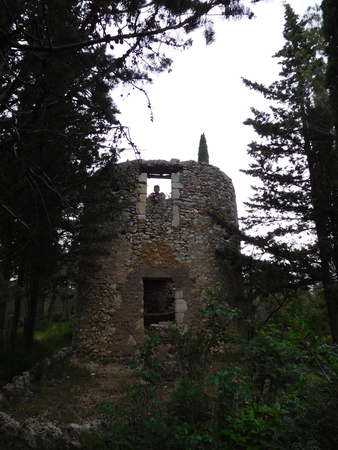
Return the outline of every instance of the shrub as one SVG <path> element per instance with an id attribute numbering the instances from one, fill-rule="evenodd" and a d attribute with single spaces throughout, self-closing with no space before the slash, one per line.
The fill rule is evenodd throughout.
<path id="1" fill-rule="evenodd" d="M 224 301 L 220 287 L 218 284 L 214 290 L 209 290 L 206 295 L 204 307 L 199 309 L 194 322 L 191 327 L 183 327 L 174 323 L 169 329 L 170 339 L 177 362 L 179 372 L 181 378 L 202 379 L 207 372 L 207 367 L 214 352 L 220 347 L 230 343 L 237 342 L 241 340 L 240 336 L 233 333 L 230 328 L 231 324 L 239 319 L 240 313 L 239 309 L 233 309 Z"/>
<path id="2" fill-rule="evenodd" d="M 141 449 L 235 449 L 320 450 L 338 448 L 338 423 L 335 416 L 338 406 L 338 347 L 327 344 L 325 338 L 319 338 L 309 327 L 305 319 L 296 315 L 284 318 L 282 329 L 276 324 L 270 325 L 245 346 L 244 359 L 238 363 L 215 369 L 210 367 L 214 350 L 222 345 L 236 341 L 237 337 L 230 332 L 232 321 L 237 319 L 239 312 L 231 309 L 221 298 L 219 289 L 208 293 L 204 308 L 200 310 L 192 327 L 183 328 L 175 325 L 171 328 L 170 333 L 179 369 L 179 382 L 165 391 L 162 375 L 163 367 L 156 358 L 160 344 L 154 333 L 134 349 L 131 366 L 136 372 L 138 381 L 127 388 L 125 402 L 118 405 L 110 403 L 101 406 L 109 425 L 109 437 L 106 444 L 108 449 L 136 448 Z"/>

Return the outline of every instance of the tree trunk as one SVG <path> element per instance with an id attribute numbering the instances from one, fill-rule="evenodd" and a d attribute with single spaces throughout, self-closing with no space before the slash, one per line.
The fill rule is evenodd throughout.
<path id="1" fill-rule="evenodd" d="M 18 326 L 19 322 L 21 306 L 24 290 L 23 286 L 25 270 L 24 265 L 24 256 L 22 256 L 21 264 L 19 268 L 18 274 L 17 287 L 17 291 L 15 297 L 14 305 L 14 309 L 11 327 L 9 339 L 9 346 L 12 351 L 15 347 Z"/>
<path id="2" fill-rule="evenodd" d="M 46 301 L 45 296 L 44 294 L 39 300 L 37 307 L 37 317 L 42 318 L 44 314 L 45 305 Z"/>
<path id="3" fill-rule="evenodd" d="M 331 221 L 336 214 L 330 199 L 335 196 L 336 187 L 334 181 L 330 179 L 330 181 L 323 179 L 323 172 L 330 173 L 330 169 L 327 164 L 333 163 L 330 159 L 328 163 L 326 155 L 332 153 L 332 145 L 327 148 L 323 145 L 319 150 L 312 144 L 309 138 L 309 133 L 305 125 L 303 133 L 305 140 L 305 151 L 307 158 L 310 176 L 311 194 L 311 199 L 313 207 L 313 219 L 315 223 L 320 259 L 321 271 L 321 280 L 323 285 L 333 343 L 338 343 L 338 318 L 337 289 L 335 281 L 335 275 L 337 274 L 336 257 L 335 251 L 337 242 L 332 242 L 332 237 L 337 224 Z M 304 119 L 303 123 L 306 123 Z"/>
<path id="4" fill-rule="evenodd" d="M 23 335 L 24 341 L 24 348 L 30 348 L 33 341 L 34 329 L 36 314 L 38 301 L 39 281 L 35 276 L 31 281 L 30 285 L 29 294 L 27 300 L 27 314 L 25 318 Z"/>
<path id="5" fill-rule="evenodd" d="M 3 278 L 2 295 L 0 295 L 0 336 L 4 336 L 6 317 L 6 313 L 8 298 L 8 293 L 10 274 L 10 261 L 9 254 L 7 251 L 6 254 L 3 258 L 1 274 Z"/>
<path id="6" fill-rule="evenodd" d="M 54 307 L 56 300 L 56 288 L 57 287 L 53 286 L 52 294 L 47 316 L 48 320 L 52 319 L 51 318 L 51 316 L 54 311 Z"/>
<path id="7" fill-rule="evenodd" d="M 331 332 L 333 343 L 338 344 L 338 316 L 337 293 L 337 288 L 333 279 L 331 275 L 330 260 L 328 252 L 328 246 L 327 242 L 328 238 L 326 235 L 326 229 L 320 220 L 316 220 L 316 229 L 318 238 L 318 242 L 321 264 L 321 271 L 322 275 L 321 277 L 326 301 Z"/>

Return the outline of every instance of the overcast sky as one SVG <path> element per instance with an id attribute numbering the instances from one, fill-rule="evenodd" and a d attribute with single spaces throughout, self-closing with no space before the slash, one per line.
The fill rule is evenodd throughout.
<path id="1" fill-rule="evenodd" d="M 193 34 L 194 46 L 183 52 L 172 52 L 173 63 L 172 72 L 160 74 L 147 89 L 153 107 L 154 121 L 151 122 L 146 98 L 137 91 L 132 91 L 130 96 L 122 98 L 118 104 L 121 114 L 120 120 L 124 124 L 130 126 L 131 137 L 140 150 L 142 159 L 164 159 L 197 160 L 200 135 L 205 132 L 208 147 L 210 164 L 218 167 L 232 179 L 236 193 L 239 217 L 245 214 L 243 203 L 250 195 L 250 186 L 254 181 L 239 171 L 248 167 L 247 145 L 257 138 L 251 128 L 242 124 L 251 115 L 250 107 L 268 109 L 268 103 L 258 94 L 251 91 L 242 84 L 241 76 L 267 85 L 276 80 L 279 70 L 277 60 L 271 56 L 283 47 L 284 6 L 282 0 L 267 0 L 252 6 L 256 17 L 251 20 L 216 21 L 216 43 L 206 46 L 200 31 Z M 288 0 L 297 14 L 302 16 L 307 8 L 321 2 L 313 0 Z M 121 161 L 136 159 L 133 150 L 128 150 L 122 153 Z M 162 183 L 161 190 L 168 192 L 169 188 Z"/>

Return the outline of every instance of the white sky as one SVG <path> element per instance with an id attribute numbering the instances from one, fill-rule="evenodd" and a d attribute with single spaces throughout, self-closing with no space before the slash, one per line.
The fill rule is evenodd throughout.
<path id="1" fill-rule="evenodd" d="M 134 89 L 128 97 L 122 98 L 118 104 L 121 113 L 120 120 L 125 125 L 129 125 L 132 138 L 140 150 L 142 159 L 160 159 L 169 160 L 176 157 L 182 161 L 198 159 L 198 147 L 201 134 L 205 132 L 208 148 L 210 164 L 218 167 L 232 179 L 236 193 L 239 217 L 245 214 L 243 202 L 251 195 L 250 187 L 255 181 L 239 171 L 248 167 L 247 145 L 257 138 L 251 127 L 242 124 L 251 114 L 250 107 L 266 110 L 269 104 L 260 94 L 251 91 L 242 84 L 241 76 L 267 85 L 276 80 L 279 70 L 277 60 L 271 56 L 283 47 L 284 8 L 282 0 L 267 0 L 252 6 L 256 17 L 251 20 L 246 19 L 229 21 L 215 20 L 216 40 L 213 44 L 206 46 L 200 30 L 193 35 L 194 45 L 184 52 L 172 52 L 173 65 L 171 73 L 164 73 L 154 78 L 153 84 L 146 87 L 153 107 L 155 121 L 151 122 L 146 98 Z M 288 2 L 301 17 L 307 8 L 321 2 L 320 0 L 289 0 Z M 134 151 L 128 150 L 122 153 L 120 162 L 135 159 Z M 167 188 L 162 181 L 161 190 L 168 193 Z"/>

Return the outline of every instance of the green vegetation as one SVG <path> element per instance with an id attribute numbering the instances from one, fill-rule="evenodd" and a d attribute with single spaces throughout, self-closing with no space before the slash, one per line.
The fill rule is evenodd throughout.
<path id="1" fill-rule="evenodd" d="M 258 449 L 334 449 L 338 444 L 338 425 L 335 417 L 338 404 L 338 347 L 328 344 L 328 338 L 312 331 L 306 319 L 295 312 L 273 316 L 269 323 L 247 343 L 232 330 L 240 318 L 240 311 L 232 309 L 224 300 L 219 286 L 206 294 L 204 305 L 189 328 L 173 324 L 169 331 L 171 344 L 170 357 L 164 360 L 161 343 L 155 333 L 151 333 L 142 344 L 135 346 L 129 367 L 135 374 L 129 383 L 124 382 L 124 395 L 114 402 L 106 402 L 83 411 L 83 419 L 97 417 L 106 419 L 106 431 L 90 430 L 83 435 L 83 449 L 122 450 L 130 448 L 147 449 Z M 42 364 L 29 391 L 14 397 L 10 402 L 17 420 L 44 415 L 42 420 L 58 422 L 62 428 L 78 417 L 77 400 L 93 382 L 89 371 L 65 359 L 56 363 Z M 61 331 L 63 324 L 56 324 L 44 334 L 44 339 L 53 347 L 65 333 Z M 2 409 L 10 408 L 4 401 Z M 306 310 L 306 299 L 302 310 Z"/>
<path id="2" fill-rule="evenodd" d="M 18 335 L 16 346 L 14 351 L 10 349 L 6 349 L 6 346 L 1 341 L 0 350 L 0 386 L 10 382 L 12 378 L 31 368 L 34 365 L 42 362 L 44 358 L 49 357 L 63 348 L 71 345 L 72 340 L 73 321 L 53 324 L 47 321 L 42 321 L 44 324 L 44 331 L 37 331 L 30 350 L 24 349 L 22 331 Z"/>
<path id="3" fill-rule="evenodd" d="M 179 330 L 177 325 L 171 335 L 176 343 L 176 363 L 161 363 L 158 358 L 159 342 L 154 334 L 149 336 L 144 343 L 136 347 L 131 367 L 136 370 L 138 381 L 127 388 L 125 400 L 121 403 L 103 403 L 101 409 L 108 423 L 108 436 L 102 436 L 101 448 L 122 450 L 128 448 L 149 449 L 258 449 L 334 449 L 338 443 L 338 428 L 335 411 L 338 406 L 338 347 L 327 345 L 325 337 L 319 337 L 312 332 L 303 318 L 297 315 L 284 317 L 285 322 L 282 328 L 272 323 L 243 346 L 243 353 L 237 353 L 237 361 L 232 363 L 221 361 L 219 350 L 229 351 L 228 343 L 241 339 L 230 332 L 232 322 L 238 318 L 238 312 L 232 310 L 224 303 L 225 312 L 220 306 L 218 290 L 210 293 L 205 306 L 198 315 L 205 318 L 203 326 Z M 218 335 L 218 324 L 222 319 L 226 333 L 219 337 L 216 347 L 212 347 L 213 337 Z M 208 321 L 211 306 L 214 305 L 213 320 Z M 201 341 L 205 342 L 202 352 L 196 343 Z M 208 354 L 208 364 L 204 365 Z"/>

